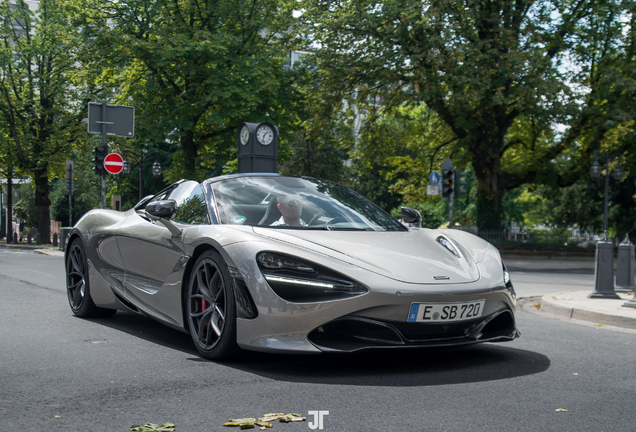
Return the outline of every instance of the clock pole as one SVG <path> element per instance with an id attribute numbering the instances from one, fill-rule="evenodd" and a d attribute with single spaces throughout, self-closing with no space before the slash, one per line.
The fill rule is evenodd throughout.
<path id="1" fill-rule="evenodd" d="M 254 123 L 244 122 L 239 125 L 237 137 L 238 137 L 238 173 L 264 172 L 277 173 L 278 169 L 277 161 L 278 157 L 278 144 L 279 132 L 276 126 L 268 122 Z"/>

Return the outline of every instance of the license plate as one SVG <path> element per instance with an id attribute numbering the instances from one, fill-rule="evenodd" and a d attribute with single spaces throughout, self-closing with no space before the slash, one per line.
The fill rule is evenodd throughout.
<path id="1" fill-rule="evenodd" d="M 408 318 L 408 322 L 454 322 L 472 319 L 481 317 L 486 299 L 476 300 L 476 301 L 456 303 L 412 303 Z"/>

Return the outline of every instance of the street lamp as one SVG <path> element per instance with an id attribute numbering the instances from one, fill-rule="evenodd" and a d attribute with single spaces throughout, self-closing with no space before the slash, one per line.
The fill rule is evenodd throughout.
<path id="1" fill-rule="evenodd" d="M 152 157 L 146 152 L 142 151 L 139 153 L 133 151 L 127 150 L 124 153 L 124 158 L 122 172 L 125 175 L 129 175 L 132 170 L 131 163 L 128 161 L 129 153 L 133 156 L 133 162 L 135 158 L 139 165 L 139 202 L 143 197 L 143 171 L 144 163 L 148 161 Z M 151 172 L 154 177 L 157 178 L 161 176 L 162 170 L 157 158 L 157 151 L 154 154 L 154 162 L 151 168 Z"/>
<path id="2" fill-rule="evenodd" d="M 603 153 L 600 157 L 606 168 L 605 179 L 604 202 L 604 238 L 607 240 L 608 224 L 609 186 L 610 164 L 615 160 L 619 158 L 620 154 L 615 154 Z M 601 174 L 601 166 L 598 161 L 599 157 L 597 151 L 594 151 L 594 156 L 595 160 L 590 169 L 590 175 L 593 180 L 598 180 Z M 624 169 L 622 167 L 619 161 L 613 171 L 614 177 L 617 182 L 622 181 L 625 175 Z"/>
<path id="3" fill-rule="evenodd" d="M 155 161 L 152 166 L 151 169 L 152 175 L 156 178 L 158 178 L 161 174 L 162 172 L 161 167 L 157 160 L 155 155 Z"/>
<path id="4" fill-rule="evenodd" d="M 614 252 L 613 242 L 609 241 L 608 236 L 608 216 L 609 194 L 609 178 L 611 169 L 610 164 L 615 160 L 619 159 L 620 155 L 605 153 L 599 157 L 598 152 L 594 151 L 594 162 L 590 169 L 590 175 L 593 180 L 597 180 L 601 174 L 601 166 L 598 160 L 600 159 L 605 166 L 604 214 L 604 237 L 597 243 L 595 273 L 595 291 L 589 295 L 590 298 L 617 299 L 621 298 L 615 293 L 614 284 L 614 270 L 613 266 Z M 616 181 L 620 182 L 624 177 L 625 173 L 619 161 L 613 171 Z"/>

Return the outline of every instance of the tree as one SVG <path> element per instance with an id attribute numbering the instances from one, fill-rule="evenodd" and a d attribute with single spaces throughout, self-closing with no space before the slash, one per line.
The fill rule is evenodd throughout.
<path id="1" fill-rule="evenodd" d="M 296 78 L 295 87 L 302 92 L 305 103 L 296 107 L 295 113 L 299 120 L 298 131 L 281 147 L 280 156 L 280 172 L 288 175 L 307 176 L 345 183 L 349 181 L 349 171 L 344 163 L 350 156 L 350 152 L 354 146 L 355 139 L 354 114 L 351 110 L 346 108 L 342 100 L 325 99 L 317 90 L 316 84 L 320 79 L 320 74 L 302 65 L 296 66 Z"/>
<path id="2" fill-rule="evenodd" d="M 95 175 L 92 169 L 93 165 L 92 155 L 91 151 L 81 150 L 73 153 L 71 157 L 74 161 L 72 209 L 71 227 L 88 211 L 99 206 L 100 202 L 100 183 L 99 176 Z M 62 222 L 63 226 L 69 226 L 69 199 L 65 179 L 62 178 L 52 182 L 51 199 L 51 214 L 54 219 Z"/>
<path id="3" fill-rule="evenodd" d="M 434 0 L 335 1 L 327 0 L 306 0 L 304 18 L 308 26 L 306 32 L 308 43 L 315 47 L 319 67 L 325 70 L 325 91 L 338 93 L 360 104 L 380 100 L 385 110 L 405 100 L 427 104 L 448 125 L 460 146 L 468 152 L 478 181 L 477 202 L 477 222 L 480 229 L 499 229 L 502 221 L 501 197 L 503 192 L 530 183 L 568 186 L 583 174 L 591 159 L 591 150 L 600 148 L 612 130 L 633 120 L 634 76 L 629 73 L 634 52 L 633 29 L 622 17 L 632 16 L 630 2 L 582 0 L 575 1 L 535 0 L 504 1 L 472 0 L 449 2 Z M 563 125 L 560 132 L 554 125 Z"/>
<path id="4" fill-rule="evenodd" d="M 292 11 L 279 1 L 235 0 L 206 1 L 184 0 L 85 0 L 84 28 L 95 38 L 94 67 L 102 71 L 103 80 L 116 80 L 121 86 L 119 99 L 136 107 L 136 130 L 147 142 L 162 143 L 167 139 L 180 143 L 180 150 L 172 157 L 172 166 L 165 175 L 171 181 L 182 177 L 200 179 L 220 170 L 231 156 L 239 124 L 244 121 L 268 121 L 278 125 L 284 137 L 290 134 L 295 121 L 294 104 L 297 97 L 293 83 L 294 72 L 282 66 L 289 52 L 283 45 L 285 32 L 289 25 Z"/>
<path id="5" fill-rule="evenodd" d="M 8 139 L 8 152 L 13 154 L 17 170 L 33 179 L 35 187 L 35 203 L 37 207 L 37 226 L 43 244 L 50 244 L 49 179 L 56 167 L 63 171 L 65 155 L 69 153 L 73 134 L 78 127 L 74 117 L 70 115 L 74 91 L 69 75 L 75 66 L 74 53 L 78 45 L 77 30 L 70 25 L 65 8 L 68 2 L 57 0 L 40 0 L 37 11 L 31 11 L 24 0 L 0 0 L 0 71 L 0 110 L 2 133 Z"/>

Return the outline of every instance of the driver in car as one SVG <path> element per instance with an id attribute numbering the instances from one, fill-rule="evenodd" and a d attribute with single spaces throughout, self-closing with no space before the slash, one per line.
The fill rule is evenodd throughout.
<path id="1" fill-rule="evenodd" d="M 277 207 L 282 215 L 280 219 L 272 223 L 270 226 L 299 226 L 303 227 L 307 226 L 307 223 L 301 219 L 302 209 L 302 205 L 299 199 L 294 197 L 279 196 L 277 199 Z"/>

